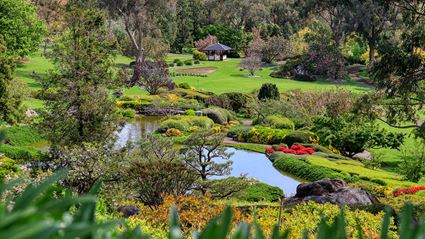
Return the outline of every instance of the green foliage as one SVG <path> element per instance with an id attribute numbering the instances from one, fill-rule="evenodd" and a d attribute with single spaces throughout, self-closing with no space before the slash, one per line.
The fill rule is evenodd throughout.
<path id="1" fill-rule="evenodd" d="M 40 132 L 36 129 L 32 127 L 28 126 L 11 126 L 13 127 L 8 127 L 3 129 L 6 135 L 6 139 L 7 143 L 13 146 L 26 146 L 43 141 L 44 139 Z"/>
<path id="2" fill-rule="evenodd" d="M 182 83 L 181 83 L 177 86 L 180 88 L 187 89 L 191 89 L 191 87 L 188 83 L 184 82 Z"/>
<path id="3" fill-rule="evenodd" d="M 35 6 L 30 2 L 22 0 L 0 0 L 0 32 L 4 39 L 7 50 L 7 54 L 22 57 L 34 52 L 37 50 L 45 32 L 45 30 L 42 21 L 38 19 Z"/>
<path id="4" fill-rule="evenodd" d="M 193 59 L 195 60 L 202 61 L 206 61 L 208 59 L 206 54 L 202 52 L 198 51 L 200 50 L 195 50 L 191 53 L 193 54 Z"/>
<path id="5" fill-rule="evenodd" d="M 107 89 L 114 82 L 113 65 L 113 59 L 116 46 L 116 42 L 111 36 L 106 24 L 106 16 L 102 11 L 91 9 L 82 9 L 71 7 L 65 15 L 66 32 L 55 43 L 52 55 L 55 66 L 55 70 L 42 82 L 43 90 L 54 90 L 46 104 L 46 110 L 41 114 L 44 119 L 40 125 L 44 133 L 52 144 L 63 146 L 81 145 L 85 142 L 107 142 L 113 137 L 118 126 L 119 117 L 114 108 L 114 102 Z"/>
<path id="6" fill-rule="evenodd" d="M 188 109 L 190 110 L 185 110 L 184 114 L 190 116 L 195 116 L 196 115 L 196 111 L 194 110 Z"/>
<path id="7" fill-rule="evenodd" d="M 16 173 L 19 171 L 19 167 L 17 166 L 15 161 L 9 158 L 3 157 L 0 154 L 0 183 L 3 183 L 7 175 L 14 176 L 12 175 Z"/>
<path id="8" fill-rule="evenodd" d="M 193 61 L 191 60 L 185 60 L 184 63 L 186 65 L 193 65 Z"/>
<path id="9" fill-rule="evenodd" d="M 237 194 L 246 189 L 252 182 L 250 182 L 251 180 L 244 178 L 230 177 L 229 177 L 222 179 L 218 179 L 208 180 L 204 182 L 202 182 L 202 187 L 206 189 L 211 197 L 211 198 L 216 199 L 224 199 L 236 197 L 236 193 Z"/>
<path id="10" fill-rule="evenodd" d="M 14 146 L 6 144 L 0 144 L 0 153 L 3 154 L 8 157 L 18 161 L 22 163 L 34 161 L 38 161 L 43 159 L 47 156 L 46 155 L 38 149 L 30 146 Z"/>
<path id="11" fill-rule="evenodd" d="M 224 103 L 225 101 L 224 105 L 229 105 L 229 109 L 235 112 L 242 113 L 247 110 L 248 106 L 248 105 L 252 100 L 252 96 L 251 96 L 247 94 L 235 92 L 227 92 L 229 93 L 224 93 L 219 96 L 220 100 L 221 98 Z M 219 106 L 221 105 L 216 105 Z M 220 106 L 223 107 L 225 106 Z"/>
<path id="12" fill-rule="evenodd" d="M 134 118 L 136 113 L 135 112 L 133 109 L 122 109 L 124 110 L 120 110 L 119 113 L 122 117 L 129 118 Z"/>
<path id="13" fill-rule="evenodd" d="M 295 124 L 289 119 L 288 118 L 276 115 L 272 115 L 265 117 L 263 121 L 262 119 L 261 125 L 262 125 L 273 128 L 280 129 L 287 129 L 294 130 L 295 126 Z"/>
<path id="14" fill-rule="evenodd" d="M 248 128 L 242 127 L 238 127 L 232 130 L 232 135 L 236 135 L 238 141 L 251 143 L 266 144 L 278 144 L 282 143 L 284 138 L 291 131 L 284 129 L 273 129 L 268 127 L 258 126 Z"/>
<path id="15" fill-rule="evenodd" d="M 269 185 L 264 183 L 254 183 L 237 193 L 234 197 L 238 198 L 240 200 L 252 202 L 266 201 L 275 202 L 279 201 L 284 194 L 283 193 L 282 189 L 278 188 L 279 187 Z"/>
<path id="16" fill-rule="evenodd" d="M 338 178 L 344 179 L 348 176 L 335 171 L 329 168 L 324 167 L 310 164 L 299 158 L 301 157 L 293 155 L 280 153 L 276 153 L 271 156 L 271 160 L 274 161 L 272 165 L 283 172 L 286 172 L 306 180 L 311 181 L 315 181 L 327 178 L 333 179 Z"/>
<path id="17" fill-rule="evenodd" d="M 203 114 L 214 121 L 214 123 L 221 124 L 227 123 L 235 118 L 232 113 L 225 109 L 217 107 L 208 107 L 210 108 L 203 109 L 202 112 Z"/>
<path id="18" fill-rule="evenodd" d="M 313 127 L 311 130 L 319 136 L 322 144 L 331 145 L 340 151 L 344 156 L 352 157 L 356 154 L 362 152 L 367 148 L 381 147 L 385 147 L 397 149 L 400 147 L 404 140 L 404 135 L 400 133 L 396 133 L 388 132 L 384 129 L 377 126 L 374 122 L 364 118 L 357 118 L 355 115 L 347 114 L 336 118 L 323 116 L 315 118 Z"/>
<path id="19" fill-rule="evenodd" d="M 415 142 L 415 147 L 414 149 L 410 149 L 404 152 L 402 156 L 402 162 L 400 165 L 400 170 L 406 179 L 413 182 L 417 182 L 422 179 L 422 178 L 425 174 L 425 150 L 424 148 L 425 144 L 422 140 L 420 141 Z"/>
<path id="20" fill-rule="evenodd" d="M 214 123 L 210 118 L 201 116 L 175 116 L 167 119 L 161 122 L 158 132 L 165 132 L 167 129 L 172 128 L 178 129 L 183 132 L 188 131 L 191 126 L 197 126 L 202 129 L 208 129 L 212 127 Z"/>
<path id="21" fill-rule="evenodd" d="M 0 225 L 0 235 L 10 239 L 53 238 L 109 238 L 110 233 L 114 234 L 117 239 L 131 238 L 138 239 L 146 239 L 151 237 L 141 232 L 140 228 L 130 229 L 124 228 L 118 232 L 113 229 L 117 224 L 113 221 L 96 222 L 96 197 L 100 184 L 95 185 L 88 194 L 76 198 L 67 193 L 63 197 L 55 198 L 55 183 L 65 176 L 61 174 L 56 174 L 38 185 L 27 187 L 21 194 L 0 203 L 0 218 L 9 218 Z M 381 226 L 374 224 L 372 228 L 374 232 L 364 228 L 366 222 L 371 223 L 371 215 L 360 211 L 350 212 L 339 211 L 336 205 L 322 205 L 312 203 L 299 205 L 292 211 L 298 215 L 284 214 L 283 217 L 289 220 L 287 224 L 281 224 L 284 233 L 280 233 L 279 226 L 274 226 L 278 214 L 277 210 L 259 209 L 260 218 L 253 225 L 255 234 L 251 234 L 251 225 L 244 223 L 232 230 L 232 210 L 228 207 L 220 216 L 210 220 L 207 226 L 198 233 L 198 239 L 216 239 L 221 238 L 244 239 L 264 239 L 263 230 L 257 224 L 262 225 L 263 229 L 274 228 L 266 234 L 271 234 L 270 238 L 275 239 L 301 238 L 300 234 L 305 229 L 307 233 L 317 232 L 318 239 L 338 239 L 347 238 L 347 232 L 351 238 L 363 234 L 367 231 L 383 239 L 396 237 L 390 231 L 394 227 L 391 223 L 391 211 L 386 213 Z M 406 205 L 402 211 L 398 234 L 400 239 L 410 239 L 425 237 L 424 223 L 421 219 L 416 226 L 412 226 L 413 216 L 413 209 L 411 205 Z M 170 210 L 169 233 L 168 239 L 182 239 L 183 235 L 179 222 L 177 209 L 173 208 Z M 292 222 L 303 218 L 312 208 L 319 208 L 312 213 L 308 213 L 316 220 L 304 220 L 302 224 L 296 224 Z M 295 234 L 289 234 L 290 225 L 297 226 Z M 2 186 L 0 193 L 13 185 Z M 68 224 L 63 222 L 64 215 L 70 219 Z M 322 218 L 321 223 L 316 223 L 317 218 Z M 374 221 L 382 215 L 374 216 Z M 356 220 L 360 220 L 357 225 L 363 225 L 356 227 Z M 70 208 L 76 209 L 70 214 Z M 319 209 L 328 206 L 327 210 Z M 13 204 L 13 208 L 8 207 Z"/>
<path id="22" fill-rule="evenodd" d="M 208 35 L 215 36 L 216 36 L 219 42 L 232 48 L 237 52 L 242 50 L 246 48 L 248 44 L 249 38 L 248 40 L 248 35 L 241 30 L 228 26 L 218 25 L 211 25 L 201 28 L 200 30 L 200 35 L 199 39 L 203 39 L 207 37 Z"/>
<path id="23" fill-rule="evenodd" d="M 259 92 L 258 95 L 258 99 L 261 100 L 279 100 L 280 98 L 280 94 L 278 89 L 276 85 L 271 83 L 264 83 L 261 87 Z"/>
<path id="24" fill-rule="evenodd" d="M 282 142 L 288 145 L 288 146 L 292 146 L 292 145 L 297 143 L 300 144 L 310 144 L 314 142 L 318 141 L 318 137 L 313 133 L 308 131 L 292 131 L 285 136 Z"/>

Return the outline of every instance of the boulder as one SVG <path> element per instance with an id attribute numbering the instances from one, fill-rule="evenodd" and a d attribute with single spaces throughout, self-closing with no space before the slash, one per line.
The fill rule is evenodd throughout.
<path id="1" fill-rule="evenodd" d="M 327 203 L 349 205 L 371 205 L 380 203 L 376 197 L 365 190 L 358 188 L 347 187 L 345 181 L 341 179 L 327 179 L 309 183 L 301 184 L 297 187 L 297 191 L 295 196 L 285 199 L 286 204 L 296 203 L 308 201 L 312 201 L 323 204 Z"/>
<path id="2" fill-rule="evenodd" d="M 122 213 L 123 216 L 127 218 L 134 215 L 138 214 L 140 210 L 138 207 L 132 206 L 122 206 L 117 209 L 118 212 Z"/>

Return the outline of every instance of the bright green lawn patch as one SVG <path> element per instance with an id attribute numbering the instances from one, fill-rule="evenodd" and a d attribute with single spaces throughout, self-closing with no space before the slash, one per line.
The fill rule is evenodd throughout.
<path id="1" fill-rule="evenodd" d="M 263 153 L 264 153 L 266 148 L 268 147 L 267 145 L 255 144 L 239 144 L 234 143 L 236 144 L 225 144 L 226 147 L 230 147 L 241 150 L 245 150 L 254 152 Z"/>
<path id="2" fill-rule="evenodd" d="M 341 160 L 331 161 L 327 159 L 315 156 L 311 156 L 306 159 L 310 164 L 324 167 L 348 173 L 352 175 L 357 175 L 360 177 L 367 177 L 373 179 L 381 179 L 389 185 L 400 187 L 411 186 L 417 184 L 410 182 L 406 181 L 402 181 L 402 176 L 394 173 L 389 172 L 382 170 L 375 170 L 369 169 L 364 167 L 362 163 L 354 160 Z"/>
<path id="3" fill-rule="evenodd" d="M 229 59 L 225 61 L 205 61 L 198 65 L 194 66 L 189 66 L 175 67 L 170 70 L 173 71 L 176 69 L 184 69 L 202 67 L 216 67 L 218 70 L 210 74 L 206 77 L 187 76 L 183 77 L 175 77 L 174 81 L 178 84 L 179 83 L 186 82 L 198 89 L 201 89 L 219 94 L 219 93 L 232 92 L 243 92 L 248 93 L 260 88 L 263 83 L 272 83 L 276 84 L 281 92 L 294 89 L 309 90 L 314 90 L 335 89 L 337 84 L 322 81 L 312 82 L 305 82 L 286 79 L 281 79 L 273 78 L 268 75 L 273 71 L 273 67 L 266 67 L 256 73 L 261 78 L 248 78 L 244 76 L 248 74 L 246 71 L 240 71 L 240 59 Z M 372 88 L 357 82 L 350 82 L 352 83 L 340 84 L 337 86 L 348 89 L 353 92 L 360 92 L 371 91 Z"/>
<path id="4" fill-rule="evenodd" d="M 1 129 L 0 130 L 4 130 L 6 133 L 6 140 L 9 145 L 16 146 L 27 146 L 38 143 L 44 140 L 43 136 L 35 129 L 31 127 L 27 126 L 11 126 L 13 127 L 8 127 Z"/>

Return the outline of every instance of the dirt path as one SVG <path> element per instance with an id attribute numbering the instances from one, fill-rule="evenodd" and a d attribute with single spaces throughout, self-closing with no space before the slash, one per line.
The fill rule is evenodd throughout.
<path id="1" fill-rule="evenodd" d="M 199 74 L 209 74 L 214 72 L 218 69 L 215 67 L 199 67 L 201 68 L 197 68 L 181 69 L 177 69 L 176 72 L 181 73 Z"/>

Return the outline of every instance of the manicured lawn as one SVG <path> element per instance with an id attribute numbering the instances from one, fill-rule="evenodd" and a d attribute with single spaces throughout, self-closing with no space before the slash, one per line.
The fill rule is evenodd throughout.
<path id="1" fill-rule="evenodd" d="M 216 67 L 218 71 L 208 74 L 208 77 L 197 77 L 193 76 L 177 77 L 173 80 L 177 83 L 186 82 L 198 89 L 202 89 L 216 93 L 232 92 L 243 92 L 248 93 L 260 88 L 263 83 L 272 83 L 276 84 L 281 92 L 294 89 L 309 90 L 314 90 L 335 89 L 338 87 L 345 88 L 353 92 L 358 92 L 371 91 L 371 88 L 363 84 L 355 82 L 352 82 L 344 84 L 338 84 L 321 81 L 315 82 L 304 82 L 285 79 L 277 79 L 269 76 L 273 69 L 272 67 L 263 68 L 263 70 L 257 72 L 258 78 L 250 78 L 244 77 L 248 74 L 247 71 L 240 71 L 240 59 L 230 59 L 220 62 L 201 62 L 201 64 L 192 66 L 174 67 L 171 70 L 204 67 Z"/>

